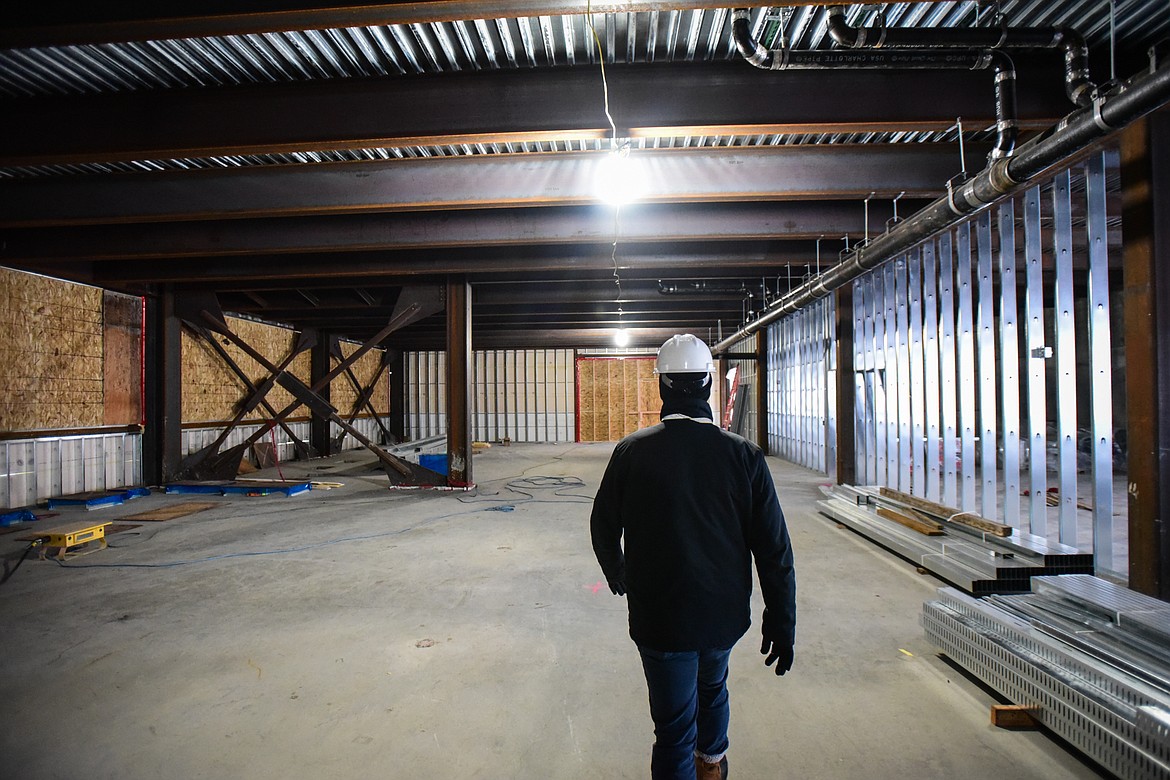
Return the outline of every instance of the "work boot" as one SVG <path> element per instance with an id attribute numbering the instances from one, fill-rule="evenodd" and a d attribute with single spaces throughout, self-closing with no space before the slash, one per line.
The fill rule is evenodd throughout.
<path id="1" fill-rule="evenodd" d="M 726 780 L 728 773 L 728 761 L 725 755 L 718 763 L 709 763 L 704 761 L 699 757 L 695 756 L 696 772 L 696 780 Z"/>

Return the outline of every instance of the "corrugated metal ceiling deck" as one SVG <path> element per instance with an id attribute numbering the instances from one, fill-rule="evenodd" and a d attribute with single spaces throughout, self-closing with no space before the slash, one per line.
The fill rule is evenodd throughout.
<path id="1" fill-rule="evenodd" d="M 596 41 L 584 15 L 541 16 L 423 23 L 4 50 L 0 52 L 0 94 L 10 97 L 96 94 L 337 79 L 397 76 L 511 68 L 596 67 L 599 46 L 608 64 L 737 59 L 731 36 L 728 8 L 594 14 Z M 597 139 L 337 150 L 328 148 L 290 154 L 246 155 L 0 168 L 0 178 L 379 160 L 402 158 L 602 150 L 605 142 Z M 635 148 L 704 148 L 724 146 L 768 146 L 813 143 L 952 143 L 959 132 L 953 129 L 941 132 L 787 134 L 633 139 Z M 878 6 L 850 6 L 847 13 L 852 24 L 871 24 L 882 16 L 887 25 L 901 27 L 965 27 L 995 24 L 994 14 L 971 0 L 952 3 L 889 3 Z M 1015 26 L 1070 25 L 1084 32 L 1093 47 L 1111 47 L 1110 3 L 1094 1 L 1060 3 L 1010 0 L 1002 5 L 1003 18 Z M 764 7 L 753 11 L 753 33 L 765 45 L 776 46 L 784 35 L 796 49 L 828 49 L 824 6 Z M 1163 0 L 1123 0 L 1114 5 L 1113 34 L 1128 51 L 1144 47 L 1170 32 L 1170 4 Z M 990 135 L 984 127 L 966 127 L 965 141 L 983 141 Z"/>
<path id="2" fill-rule="evenodd" d="M 488 69 L 595 65 L 599 43 L 608 63 L 722 60 L 735 58 L 728 8 L 595 14 L 596 44 L 583 15 L 547 16 L 267 33 L 231 36 L 20 49 L 0 51 L 0 92 L 8 96 L 97 93 L 430 73 Z M 1081 31 L 1095 48 L 1110 45 L 1110 3 L 1094 0 L 1066 3 L 1010 0 L 1002 5 L 1003 17 L 1013 26 L 1069 25 Z M 994 17 L 969 0 L 955 3 L 891 3 L 850 7 L 847 16 L 852 23 L 872 24 L 881 12 L 890 27 L 964 27 L 993 25 Z M 753 34 L 767 46 L 775 46 L 783 32 L 795 49 L 828 49 L 824 7 L 765 7 L 753 10 Z M 1142 48 L 1170 33 L 1170 5 L 1163 0 L 1122 0 L 1115 5 L 1117 39 L 1129 50 Z"/>

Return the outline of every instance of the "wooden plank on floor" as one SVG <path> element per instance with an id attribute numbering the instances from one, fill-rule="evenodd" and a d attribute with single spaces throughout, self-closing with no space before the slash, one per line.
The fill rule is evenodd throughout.
<path id="1" fill-rule="evenodd" d="M 1021 705 L 993 705 L 991 709 L 991 725 L 1001 728 L 1018 729 L 1034 729 L 1040 726 L 1032 708 Z"/>
<path id="2" fill-rule="evenodd" d="M 219 503 L 209 502 L 185 502 L 146 511 L 125 517 L 120 519 L 127 521 L 155 521 L 160 522 L 170 520 L 200 512 L 220 505 Z"/>

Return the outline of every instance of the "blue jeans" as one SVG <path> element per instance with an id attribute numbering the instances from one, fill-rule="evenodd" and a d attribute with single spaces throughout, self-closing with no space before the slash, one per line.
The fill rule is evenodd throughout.
<path id="1" fill-rule="evenodd" d="M 655 725 L 655 743 L 653 747 L 651 769 L 653 780 L 693 780 L 695 773 L 694 759 L 696 752 L 708 759 L 718 760 L 726 752 L 728 745 L 729 704 L 726 683 L 731 649 L 706 651 L 664 652 L 639 647 L 648 688 L 651 714 Z"/>

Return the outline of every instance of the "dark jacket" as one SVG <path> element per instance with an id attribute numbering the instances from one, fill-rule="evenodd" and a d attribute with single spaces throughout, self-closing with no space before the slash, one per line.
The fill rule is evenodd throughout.
<path id="1" fill-rule="evenodd" d="M 662 651 L 719 649 L 731 647 L 750 627 L 751 560 L 754 556 L 773 638 L 790 641 L 795 629 L 795 580 L 789 536 L 763 453 L 755 445 L 712 424 L 674 418 L 628 436 L 616 446 L 597 493 L 590 520 L 594 550 L 608 581 L 626 581 L 631 638 L 640 646 Z"/>

